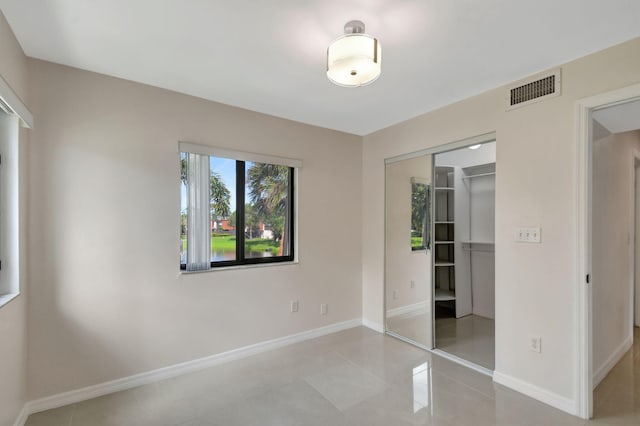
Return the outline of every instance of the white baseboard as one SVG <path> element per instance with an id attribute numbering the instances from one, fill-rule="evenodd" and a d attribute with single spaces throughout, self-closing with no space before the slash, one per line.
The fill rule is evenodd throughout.
<path id="1" fill-rule="evenodd" d="M 31 414 L 83 401 L 108 394 L 155 382 L 200 370 L 220 364 L 240 359 L 256 354 L 279 348 L 307 340 L 341 331 L 363 325 L 363 319 L 355 319 L 322 327 L 283 337 L 274 339 L 189 361 L 122 378 L 58 394 L 27 402 L 13 426 L 23 426 L 27 418 Z"/>
<path id="2" fill-rule="evenodd" d="M 429 313 L 430 302 L 424 301 L 413 304 L 399 307 L 387 310 L 386 313 L 387 318 L 395 317 L 400 315 L 411 316 L 427 313 Z"/>
<path id="3" fill-rule="evenodd" d="M 27 410 L 27 404 L 25 404 L 19 414 L 14 423 L 14 426 L 23 426 L 26 422 L 27 419 L 29 415 L 29 413 Z"/>
<path id="4" fill-rule="evenodd" d="M 564 397 L 532 384 L 499 372 L 495 371 L 493 373 L 493 378 L 494 382 L 516 391 L 563 411 L 575 416 L 579 416 L 577 404 L 577 401 Z"/>
<path id="5" fill-rule="evenodd" d="M 362 323 L 362 325 L 377 332 L 382 333 L 385 331 L 383 325 L 373 321 L 366 319 L 363 318 Z"/>
<path id="6" fill-rule="evenodd" d="M 488 319 L 495 320 L 495 316 L 494 312 L 488 311 L 478 310 L 477 308 L 473 307 L 473 315 L 479 316 Z"/>
<path id="7" fill-rule="evenodd" d="M 633 344 L 633 329 L 632 334 L 625 339 L 621 345 L 610 355 L 600 367 L 594 370 L 593 377 L 593 390 L 598 385 L 621 359 L 632 346 Z"/>

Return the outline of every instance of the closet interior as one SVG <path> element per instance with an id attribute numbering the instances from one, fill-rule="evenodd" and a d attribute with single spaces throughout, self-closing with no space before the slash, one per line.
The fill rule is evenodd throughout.
<path id="1" fill-rule="evenodd" d="M 495 223 L 495 141 L 436 154 L 434 158 L 433 184 L 433 279 L 435 348 L 490 370 L 494 369 L 495 254 L 494 247 Z"/>

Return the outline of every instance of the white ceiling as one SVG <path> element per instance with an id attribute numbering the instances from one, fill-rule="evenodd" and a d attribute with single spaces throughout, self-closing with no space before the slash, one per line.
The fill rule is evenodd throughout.
<path id="1" fill-rule="evenodd" d="M 640 0 L 625 0 L 269 0 L 0 0 L 0 7 L 28 56 L 136 81 L 272 115 L 360 135 L 364 135 L 412 117 L 640 35 Z M 382 75 L 373 85 L 352 89 L 335 86 L 325 77 L 326 48 L 331 41 L 342 34 L 344 22 L 354 19 L 364 20 L 367 32 L 379 38 L 382 48 Z"/>
<path id="2" fill-rule="evenodd" d="M 593 118 L 603 126 L 611 133 L 621 133 L 640 129 L 640 100 L 629 102 L 595 111 L 593 114 Z"/>

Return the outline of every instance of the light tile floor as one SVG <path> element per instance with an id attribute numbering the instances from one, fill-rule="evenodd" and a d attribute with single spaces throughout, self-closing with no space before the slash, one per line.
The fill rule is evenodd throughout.
<path id="1" fill-rule="evenodd" d="M 458 357 L 494 371 L 495 363 L 495 329 L 494 320 L 474 315 L 469 315 L 458 319 L 454 318 L 436 318 L 435 323 L 435 332 L 436 340 L 435 347 Z M 432 332 L 430 328 L 431 320 L 428 314 L 414 314 L 387 318 L 387 329 L 427 347 L 431 346 L 431 338 Z"/>
<path id="2" fill-rule="evenodd" d="M 297 425 L 372 425 L 396 426 L 411 425 L 585 425 L 584 421 L 493 383 L 490 378 L 398 340 L 362 327 L 358 327 L 186 375 L 29 416 L 27 426 L 167 425 L 171 426 L 240 425 L 282 426 Z M 640 386 L 639 349 L 638 345 L 597 389 L 597 420 L 587 424 L 638 425 Z"/>
<path id="3" fill-rule="evenodd" d="M 625 425 L 629 424 L 640 425 L 640 328 L 634 328 L 634 342 L 632 347 L 596 388 L 594 392 L 594 418 L 599 421 L 595 424 L 618 425 Z"/>
<path id="4" fill-rule="evenodd" d="M 387 330 L 391 331 L 397 334 L 427 347 L 431 347 L 432 343 L 432 325 L 430 313 L 412 313 L 408 315 L 402 315 L 391 317 L 387 317 Z"/>
<path id="5" fill-rule="evenodd" d="M 495 327 L 494 320 L 474 315 L 469 315 L 461 318 L 438 318 L 435 322 L 436 348 L 452 354 L 458 357 L 477 364 L 490 370 L 494 370 L 495 366 Z"/>

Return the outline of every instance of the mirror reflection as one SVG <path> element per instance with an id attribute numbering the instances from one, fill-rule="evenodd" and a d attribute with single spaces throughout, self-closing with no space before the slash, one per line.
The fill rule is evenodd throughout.
<path id="1" fill-rule="evenodd" d="M 441 355 L 464 360 L 488 371 L 494 370 L 495 250 L 495 205 L 496 141 L 490 140 L 465 146 L 458 142 L 453 150 L 446 146 L 429 150 L 433 154 L 415 153 L 385 160 L 385 326 L 388 333 L 427 349 L 437 349 Z"/>
<path id="2" fill-rule="evenodd" d="M 431 295 L 431 267 L 430 204 L 432 172 L 432 155 L 422 155 L 417 157 L 386 163 L 385 190 L 386 215 L 385 230 L 385 304 L 386 330 L 427 348 L 432 346 Z"/>
<path id="3" fill-rule="evenodd" d="M 412 177 L 411 182 L 411 245 L 412 250 L 419 250 L 430 249 L 430 205 L 431 187 L 424 178 Z"/>

